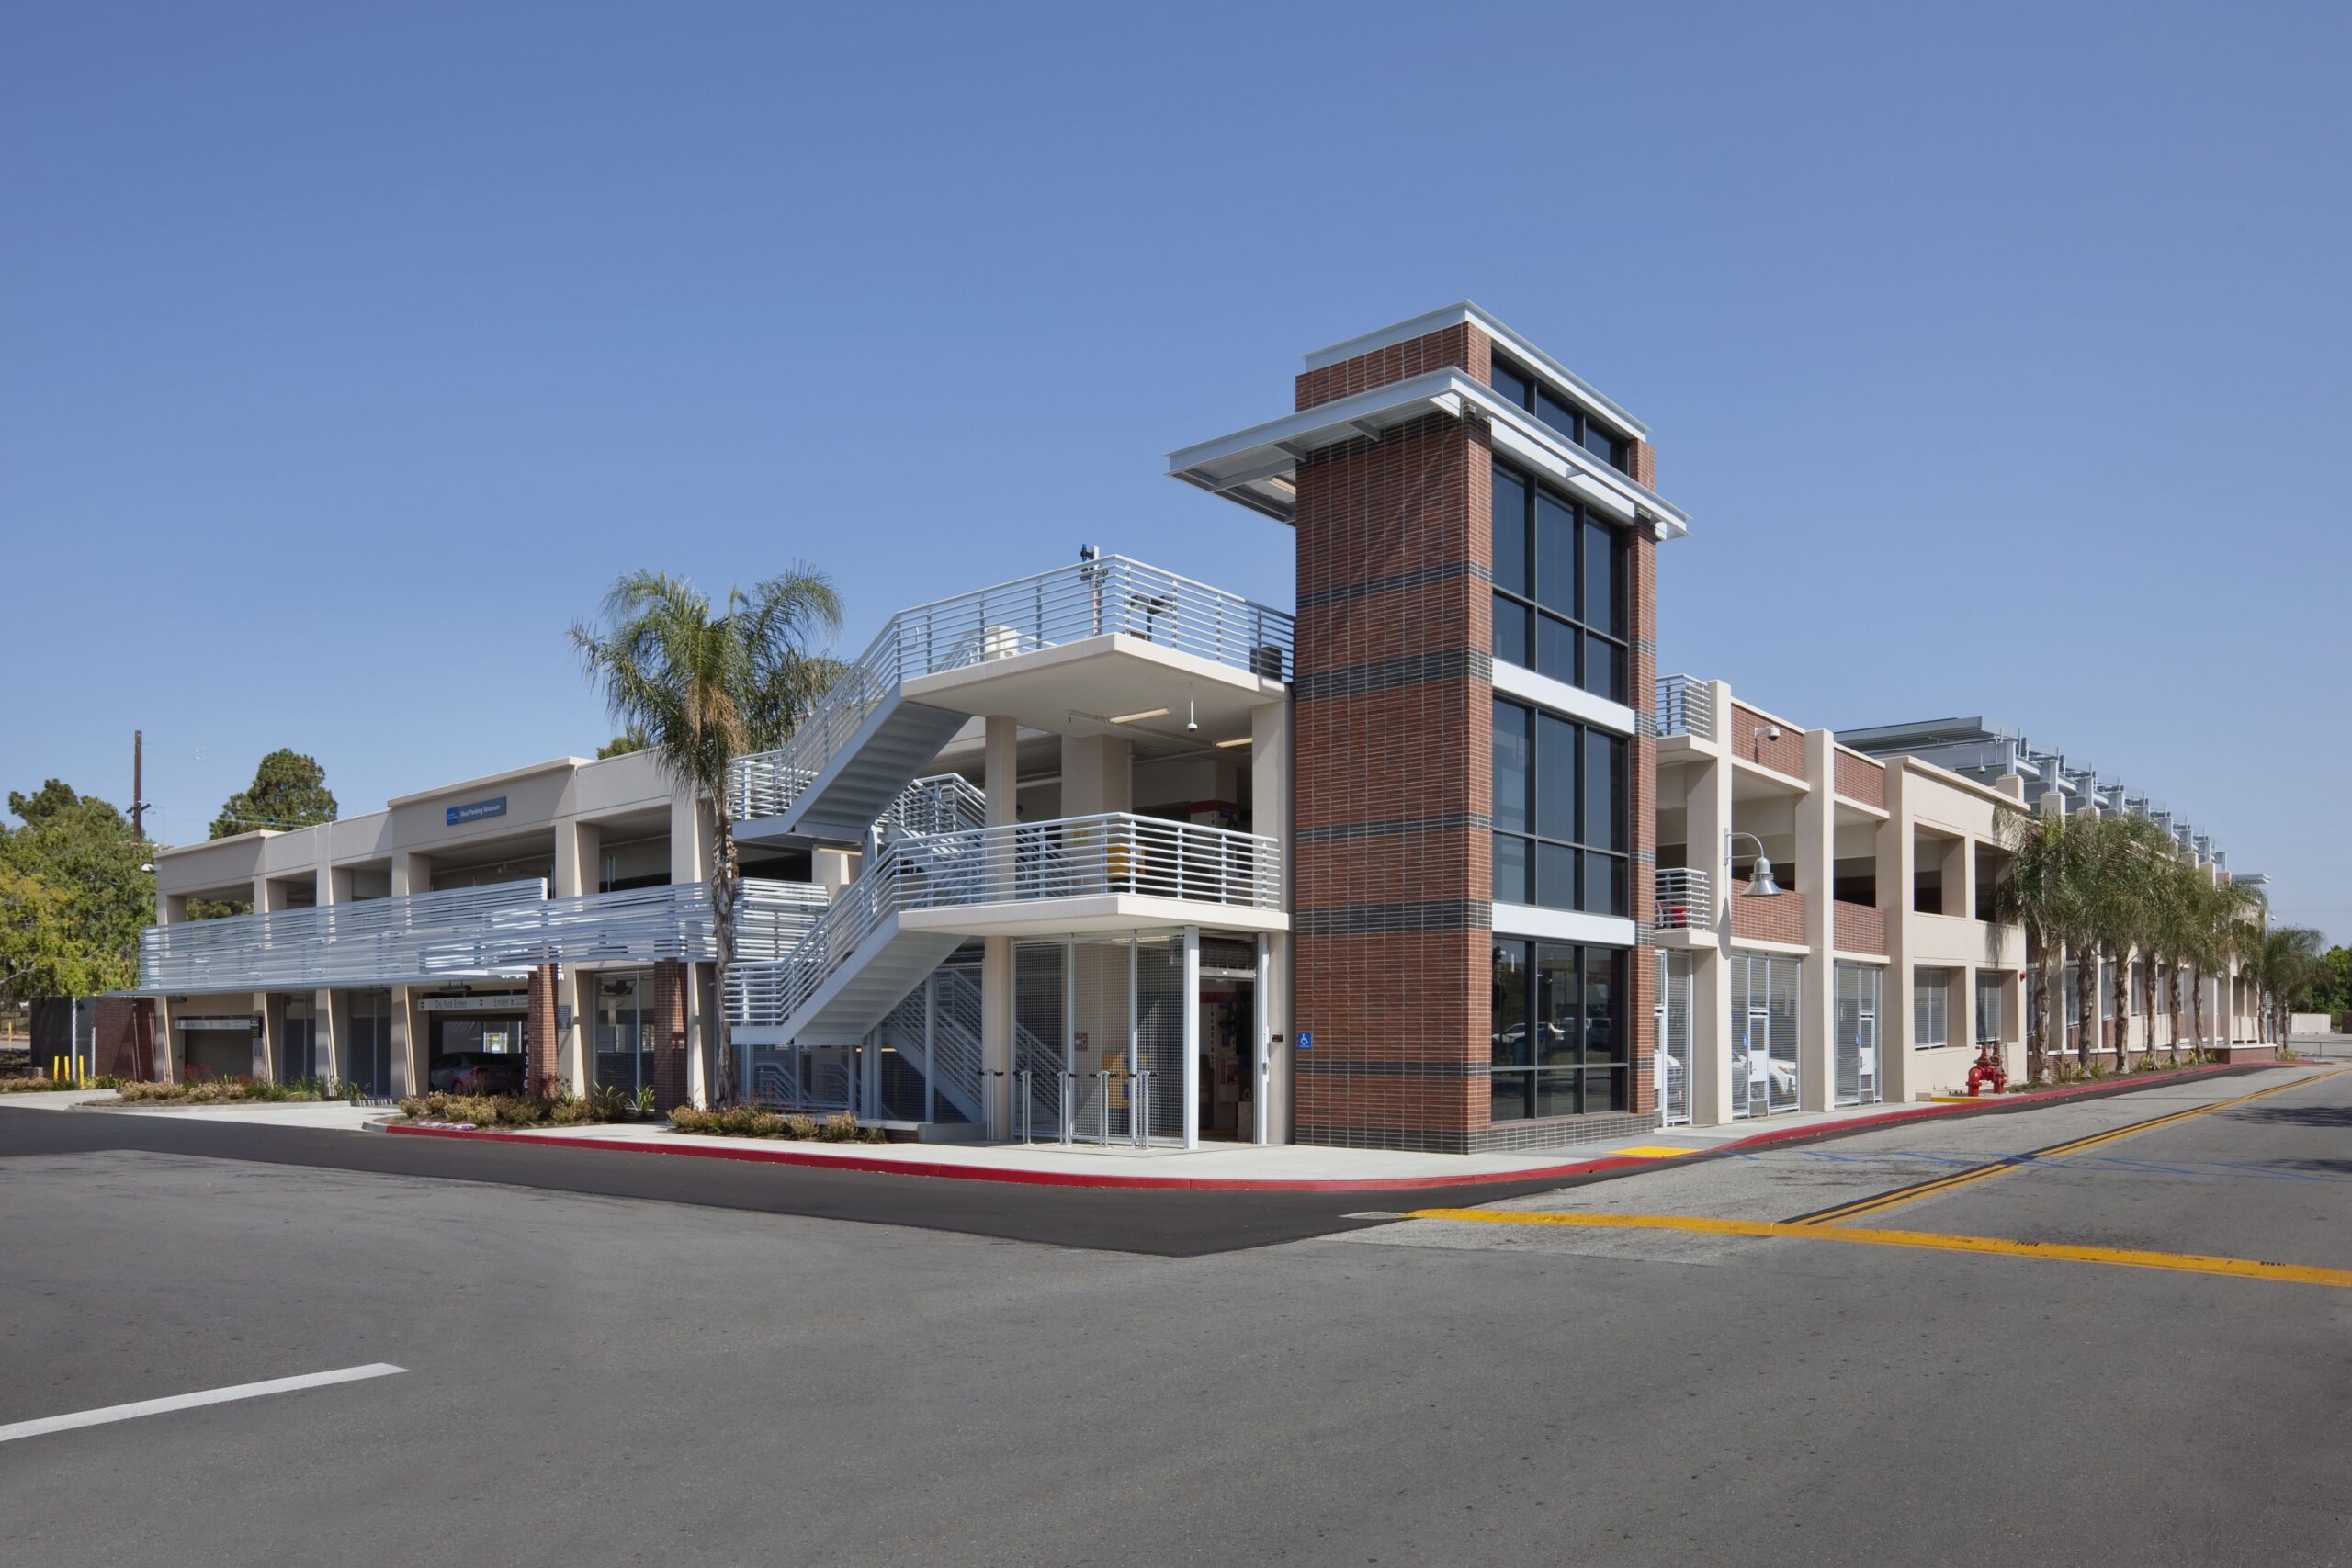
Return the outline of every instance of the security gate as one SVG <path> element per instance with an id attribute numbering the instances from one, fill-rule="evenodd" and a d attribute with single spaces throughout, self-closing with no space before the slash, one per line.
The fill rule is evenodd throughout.
<path id="1" fill-rule="evenodd" d="M 1692 1045 L 1692 955 L 1686 952 L 1659 951 L 1658 990 L 1656 1006 L 1656 1088 L 1662 1125 L 1690 1124 L 1691 1118 L 1691 1089 L 1694 1067 Z"/>
<path id="2" fill-rule="evenodd" d="M 1875 965 L 1838 964 L 1836 969 L 1837 1032 L 1836 1051 L 1836 1103 L 1841 1106 L 1872 1104 L 1881 1100 L 1879 1019 L 1883 998 L 1883 970 Z"/>
<path id="3" fill-rule="evenodd" d="M 1732 996 L 1733 1068 L 1732 1104 L 1734 1117 L 1747 1117 L 1795 1110 L 1799 1103 L 1798 1028 L 1799 961 L 1794 958 L 1736 952 L 1729 958 Z"/>

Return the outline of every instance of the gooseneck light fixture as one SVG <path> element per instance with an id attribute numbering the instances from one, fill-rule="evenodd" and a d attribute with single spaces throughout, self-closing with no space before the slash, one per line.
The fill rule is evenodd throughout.
<path id="1" fill-rule="evenodd" d="M 1725 836 L 1724 862 L 1727 876 L 1730 871 L 1734 840 L 1745 838 L 1755 843 L 1758 852 L 1752 869 L 1750 882 L 1742 896 L 1749 897 L 1779 896 L 1781 890 L 1775 878 L 1772 866 L 1760 840 L 1752 834 L 1742 832 L 1728 832 Z"/>

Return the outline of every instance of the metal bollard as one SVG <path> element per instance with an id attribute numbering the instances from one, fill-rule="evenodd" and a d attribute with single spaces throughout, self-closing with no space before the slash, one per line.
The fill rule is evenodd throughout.
<path id="1" fill-rule="evenodd" d="M 1074 1142 L 1074 1113 L 1075 1073 L 1066 1070 L 1058 1074 L 1060 1098 L 1058 1124 L 1060 1144 L 1069 1147 Z"/>
<path id="2" fill-rule="evenodd" d="M 1136 1087 L 1135 1103 L 1131 1110 L 1131 1142 L 1139 1149 L 1148 1147 L 1149 1130 L 1150 1085 L 1155 1074 L 1154 1070 L 1143 1069 L 1135 1074 Z"/>
<path id="3" fill-rule="evenodd" d="M 1107 1148 L 1109 1145 L 1109 1080 L 1115 1075 L 1110 1070 L 1098 1070 L 1094 1075 L 1100 1081 L 1100 1131 L 1099 1143 L 1101 1146 Z"/>
<path id="4" fill-rule="evenodd" d="M 1020 1069 L 1015 1074 L 1015 1091 L 1018 1097 L 1014 1113 L 1017 1124 L 1021 1129 L 1020 1141 L 1025 1144 L 1034 1141 L 1031 1090 L 1033 1077 L 1031 1069 Z"/>

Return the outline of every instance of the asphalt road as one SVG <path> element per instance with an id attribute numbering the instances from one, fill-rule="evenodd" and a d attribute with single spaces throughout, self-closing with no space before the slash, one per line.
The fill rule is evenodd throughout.
<path id="1" fill-rule="evenodd" d="M 2090 1262 L 1591 1223 L 1778 1224 L 1963 1176 L 1850 1224 L 1937 1234 L 2352 1268 L 2352 1077 L 2272 1071 L 2009 1115 L 1959 1118 L 1498 1200 L 1480 1218 L 1347 1222 L 1244 1194 L 1086 1194 L 837 1175 L 871 1195 L 629 1192 L 651 1160 L 517 1183 L 497 1164 L 411 1169 L 402 1141 L 345 1134 L 313 1158 L 281 1142 L 243 1158 L 209 1127 L 0 1111 L 0 1424 L 376 1361 L 403 1373 L 0 1442 L 0 1543 L 24 1563 L 2324 1563 L 2344 1559 L 2352 1525 L 2352 1289 Z M 772 1211 L 822 1202 L 898 1219 L 907 1201 L 984 1207 L 950 1230 Z M 1073 1242 L 1090 1226 L 1183 1242 L 1148 1249 L 1005 1239 L 1020 1230 Z M 1365 1210 L 1461 1206 L 1459 1193 L 1353 1200 Z M 2069 1153 L 2025 1156 L 2188 1111 L 2198 1113 Z M 1217 1213 L 1255 1244 L 1205 1249 Z M 1054 1207 L 1111 1195 L 1174 1204 Z M 695 1174 L 774 1180 L 769 1168 Z"/>

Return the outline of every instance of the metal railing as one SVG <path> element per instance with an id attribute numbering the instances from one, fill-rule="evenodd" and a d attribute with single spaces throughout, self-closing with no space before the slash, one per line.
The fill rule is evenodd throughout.
<path id="1" fill-rule="evenodd" d="M 877 833 L 885 840 L 912 835 L 929 835 L 981 828 L 986 822 L 986 794 L 959 774 L 949 773 L 915 779 L 899 795 L 876 823 Z"/>
<path id="2" fill-rule="evenodd" d="M 1684 735 L 1711 741 L 1715 734 L 1712 683 L 1685 674 L 1660 676 L 1656 682 L 1654 718 L 1659 737 Z"/>
<path id="3" fill-rule="evenodd" d="M 1272 838 L 1117 812 L 899 839 L 888 845 L 870 869 L 842 890 L 797 948 L 779 964 L 737 964 L 729 973 L 726 997 L 731 1021 L 741 1026 L 783 1026 L 885 920 L 901 912 L 1080 897 L 1125 894 L 1234 908 L 1280 908 L 1280 847 Z"/>
<path id="4" fill-rule="evenodd" d="M 1285 679 L 1294 645 L 1294 619 L 1289 614 L 1122 557 L 1109 556 L 934 602 L 896 614 L 856 660 L 848 665 L 797 722 L 791 739 L 779 750 L 736 758 L 729 767 L 728 799 L 737 819 L 782 814 L 903 682 L 912 679 L 1114 633 L 1128 635 L 1275 680 Z"/>
<path id="5" fill-rule="evenodd" d="M 1653 928 L 1661 931 L 1710 931 L 1713 929 L 1713 909 L 1710 872 L 1695 868 L 1660 868 L 1654 871 L 1654 905 Z"/>
<path id="6" fill-rule="evenodd" d="M 705 884 L 673 885 L 548 900 L 544 880 L 529 879 L 468 888 L 148 927 L 141 936 L 141 988 L 173 993 L 308 988 L 435 982 L 480 975 L 518 972 L 547 963 L 679 960 L 699 963 L 716 958 L 715 924 Z M 741 887 L 735 944 L 739 959 L 774 962 L 796 949 L 825 909 L 825 890 L 814 885 L 746 879 Z"/>

